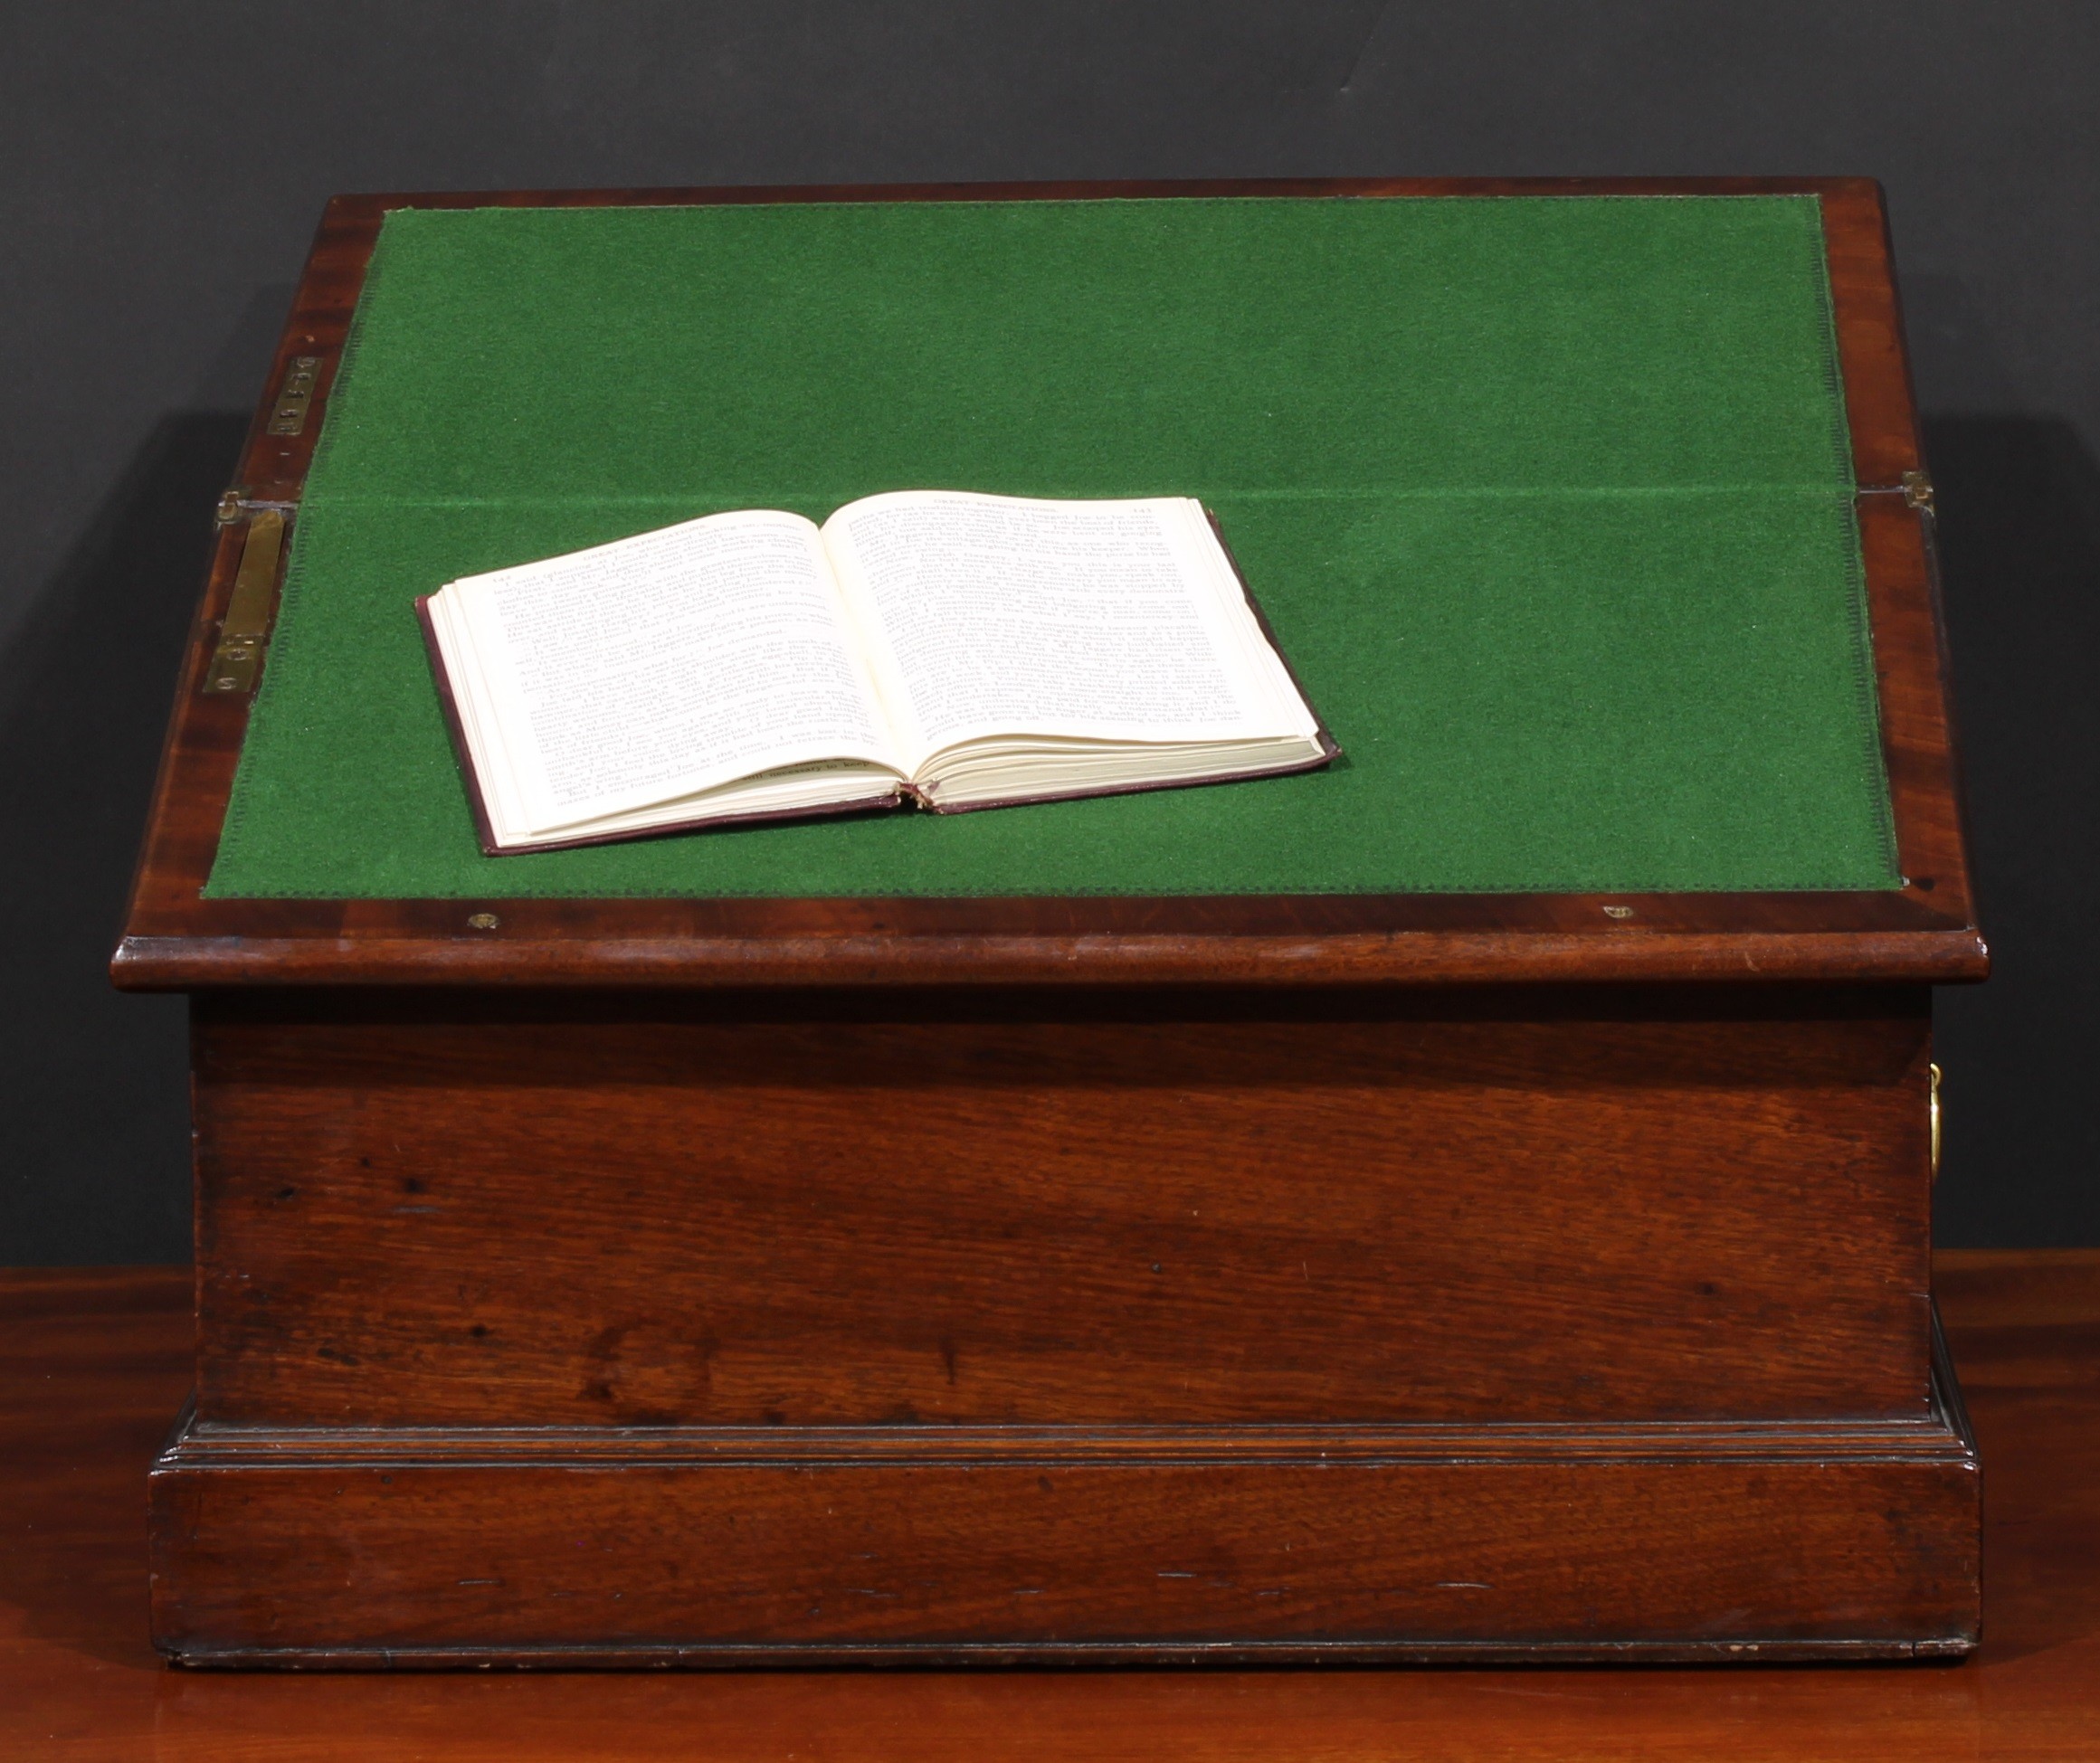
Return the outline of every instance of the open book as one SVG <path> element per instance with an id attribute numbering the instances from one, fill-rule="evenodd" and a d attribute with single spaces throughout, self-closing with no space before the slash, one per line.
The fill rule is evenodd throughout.
<path id="1" fill-rule="evenodd" d="M 555 559 L 465 578 L 417 602 L 488 854 L 584 844 L 670 829 L 875 807 L 909 799 L 939 811 L 1196 783 L 1316 767 L 1337 752 L 1292 680 L 1203 508 L 1189 498 L 1058 502 L 942 491 L 879 494 L 840 508 L 822 526 L 783 511 L 720 514 Z"/>

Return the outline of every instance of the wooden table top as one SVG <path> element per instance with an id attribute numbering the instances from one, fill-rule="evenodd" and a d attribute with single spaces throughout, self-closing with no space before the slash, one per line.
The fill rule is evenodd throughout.
<path id="1" fill-rule="evenodd" d="M 1013 1757 L 1118 1759 L 1709 1758 L 2100 1758 L 2100 1252 L 1963 1252 L 1941 1258 L 1938 1289 L 1986 1464 L 1985 1621 L 1981 1654 L 1962 1665 L 1191 1673 L 300 1675 L 164 1670 L 146 1640 L 145 1468 L 187 1389 L 189 1276 L 179 1269 L 0 1271 L 0 1754 L 12 1758 L 448 1758 L 972 1759 Z"/>

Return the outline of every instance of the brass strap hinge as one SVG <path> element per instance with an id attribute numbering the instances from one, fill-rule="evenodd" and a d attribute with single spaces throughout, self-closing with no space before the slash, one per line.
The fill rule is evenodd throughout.
<path id="1" fill-rule="evenodd" d="M 263 507 L 252 512 L 234 582 L 203 689 L 206 694 L 244 694 L 252 690 L 258 675 L 281 552 L 285 524 L 282 512 Z"/>

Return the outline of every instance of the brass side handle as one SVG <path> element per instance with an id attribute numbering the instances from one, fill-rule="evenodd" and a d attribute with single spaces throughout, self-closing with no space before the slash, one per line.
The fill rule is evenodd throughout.
<path id="1" fill-rule="evenodd" d="M 1936 1181 L 1941 1161 L 1942 1142 L 1942 1106 L 1941 1100 L 1942 1069 L 1935 1062 L 1929 1065 L 1929 1155 L 1931 1178 Z"/>

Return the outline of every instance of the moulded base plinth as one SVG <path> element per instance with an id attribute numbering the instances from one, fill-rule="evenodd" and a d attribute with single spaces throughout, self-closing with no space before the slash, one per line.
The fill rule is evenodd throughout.
<path id="1" fill-rule="evenodd" d="M 1979 1473 L 1944 1360 L 1931 1415 L 1916 1422 L 1411 1427 L 296 1429 L 182 1425 L 153 1471 L 156 1643 L 184 1664 L 315 1667 L 1311 1663 L 1946 1657 L 1974 1646 L 1979 1622 Z"/>

